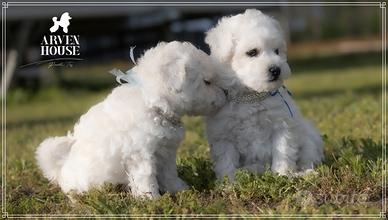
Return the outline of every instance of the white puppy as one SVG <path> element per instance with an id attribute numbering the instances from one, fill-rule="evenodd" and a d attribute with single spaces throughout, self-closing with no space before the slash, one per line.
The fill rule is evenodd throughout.
<path id="1" fill-rule="evenodd" d="M 158 44 L 155 48 L 148 50 L 133 69 L 136 85 L 126 84 L 116 87 L 105 100 L 92 107 L 86 114 L 82 115 L 71 134 L 61 137 L 51 137 L 42 142 L 36 152 L 38 164 L 47 178 L 59 184 L 63 191 L 79 193 L 86 191 L 92 187 L 100 186 L 105 183 L 122 184 L 127 184 L 134 196 L 146 196 L 154 198 L 160 196 L 159 191 L 177 192 L 188 186 L 178 177 L 176 163 L 176 150 L 184 135 L 181 118 L 184 114 L 195 115 L 210 114 L 219 109 L 227 101 L 223 90 L 219 85 L 223 80 L 217 76 L 224 77 L 224 73 L 218 73 L 220 66 L 215 64 L 208 55 L 188 43 L 171 42 Z"/>
<path id="2" fill-rule="evenodd" d="M 211 148 L 211 153 L 215 166 L 215 171 L 219 179 L 227 176 L 233 180 L 236 169 L 243 168 L 258 173 L 263 172 L 267 167 L 280 174 L 287 174 L 295 172 L 305 172 L 314 168 L 323 158 L 323 144 L 320 136 L 316 129 L 307 121 L 303 119 L 298 109 L 283 84 L 283 80 L 290 76 L 290 69 L 287 63 L 286 50 L 286 44 L 280 26 L 277 21 L 257 10 L 251 9 L 242 14 L 230 17 L 225 17 L 220 20 L 216 27 L 207 32 L 206 41 L 210 46 L 212 55 L 231 68 L 246 87 L 231 97 L 229 103 L 222 108 L 216 115 L 207 119 L 207 133 Z"/>

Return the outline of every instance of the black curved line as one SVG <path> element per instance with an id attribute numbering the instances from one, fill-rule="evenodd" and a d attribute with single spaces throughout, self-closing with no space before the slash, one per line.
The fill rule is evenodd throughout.
<path id="1" fill-rule="evenodd" d="M 44 64 L 49 62 L 58 61 L 82 61 L 85 59 L 77 58 L 56 58 L 52 59 L 44 60 L 36 62 L 23 65 L 22 65 L 17 68 L 21 69 L 29 66 L 36 65 Z"/>

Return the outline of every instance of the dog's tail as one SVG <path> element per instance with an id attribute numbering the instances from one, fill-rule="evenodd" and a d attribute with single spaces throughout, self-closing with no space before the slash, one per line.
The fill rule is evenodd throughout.
<path id="1" fill-rule="evenodd" d="M 51 181 L 57 181 L 64 163 L 67 158 L 74 140 L 70 137 L 62 136 L 64 137 L 51 137 L 44 140 L 39 146 L 36 152 L 36 159 L 40 168 L 43 172 L 44 176 Z"/>
<path id="2" fill-rule="evenodd" d="M 58 30 L 59 26 L 59 21 L 57 21 L 57 17 L 53 17 L 52 20 L 54 24 L 53 25 L 50 29 L 51 34 L 52 33 Z"/>

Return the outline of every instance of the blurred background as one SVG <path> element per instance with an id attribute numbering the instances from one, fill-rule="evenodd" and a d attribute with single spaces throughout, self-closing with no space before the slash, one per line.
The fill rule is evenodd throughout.
<path id="1" fill-rule="evenodd" d="M 144 51 L 162 41 L 178 40 L 191 42 L 199 48 L 209 53 L 209 48 L 204 42 L 205 32 L 215 25 L 221 17 L 240 13 L 249 8 L 257 8 L 279 20 L 287 37 L 289 62 L 293 74 L 286 84 L 291 91 L 306 117 L 315 122 L 321 131 L 334 139 L 351 136 L 380 139 L 381 133 L 381 88 L 382 82 L 381 69 L 382 31 L 381 8 L 377 5 L 372 7 L 358 6 L 347 7 L 331 6 L 297 6 L 293 7 L 281 6 L 246 7 L 232 6 L 146 6 L 107 6 L 101 7 L 89 6 L 8 6 L 6 28 L 7 76 L 3 78 L 7 87 L 7 129 L 8 141 L 22 148 L 26 142 L 33 148 L 48 134 L 64 134 L 89 107 L 101 100 L 118 84 L 108 70 L 118 68 L 124 71 L 134 66 L 130 59 L 130 48 L 135 46 L 134 57 L 139 58 Z M 72 62 L 71 65 L 52 65 L 48 62 L 38 63 L 53 57 L 42 57 L 39 52 L 43 36 L 50 34 L 49 28 L 53 25 L 52 17 L 59 16 L 68 11 L 71 17 L 68 35 L 80 35 L 81 55 L 76 57 L 82 60 Z M 200 126 L 187 133 L 195 150 L 196 140 L 201 140 L 207 153 L 202 125 L 193 123 Z M 54 34 L 64 34 L 60 31 Z"/>
<path id="2" fill-rule="evenodd" d="M 7 8 L 7 88 L 14 89 L 21 88 L 31 90 L 35 92 L 46 86 L 58 86 L 64 88 L 91 89 L 99 89 L 115 86 L 113 79 L 107 72 L 110 68 L 116 67 L 127 69 L 132 65 L 129 59 L 129 50 L 131 46 L 136 46 L 134 51 L 135 59 L 139 57 L 143 51 L 155 45 L 161 41 L 170 41 L 174 40 L 189 41 L 204 51 L 209 52 L 209 48 L 204 42 L 204 33 L 216 24 L 217 20 L 223 16 L 236 14 L 244 11 L 247 8 L 226 6 L 210 7 L 120 7 L 26 7 L 19 6 Z M 289 44 L 289 58 L 292 66 L 297 71 L 300 66 L 307 67 L 341 66 L 347 64 L 360 64 L 353 59 L 359 58 L 361 63 L 366 60 L 380 61 L 381 41 L 381 15 L 379 7 L 326 7 L 322 6 L 306 7 L 265 6 L 257 8 L 279 20 L 286 34 Z M 58 17 L 65 11 L 69 12 L 72 19 L 69 28 L 69 34 L 80 35 L 81 43 L 81 62 L 76 62 L 72 68 L 66 67 L 48 68 L 48 65 L 24 65 L 29 64 L 50 58 L 40 56 L 40 46 L 43 36 L 50 34 L 49 29 L 53 24 L 51 19 L 54 15 Z M 324 63 L 316 59 L 324 59 Z"/>

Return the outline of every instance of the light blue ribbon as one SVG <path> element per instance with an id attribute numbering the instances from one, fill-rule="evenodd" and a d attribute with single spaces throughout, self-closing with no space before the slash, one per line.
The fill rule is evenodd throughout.
<path id="1" fill-rule="evenodd" d="M 139 84 L 139 80 L 136 74 L 133 70 L 133 68 L 125 72 L 125 73 L 120 70 L 116 68 L 113 69 L 108 72 L 110 73 L 116 77 L 116 81 L 120 84 L 128 83 L 133 85 L 138 84 Z"/>
<path id="2" fill-rule="evenodd" d="M 133 70 L 133 69 L 134 68 L 130 69 L 124 73 L 120 70 L 116 68 L 113 69 L 108 72 L 110 73 L 116 77 L 116 81 L 120 84 L 127 84 L 135 85 L 140 83 L 140 81 L 137 75 Z M 135 67 L 137 64 L 134 58 L 134 53 L 133 53 L 136 46 L 132 46 L 134 47 L 130 47 L 130 57 L 131 61 L 135 64 Z"/>

